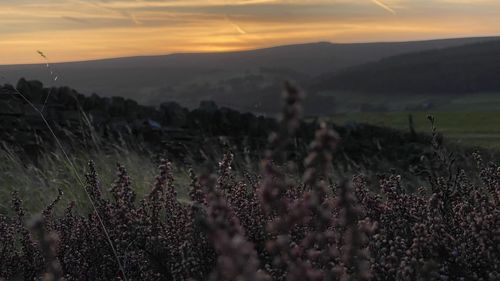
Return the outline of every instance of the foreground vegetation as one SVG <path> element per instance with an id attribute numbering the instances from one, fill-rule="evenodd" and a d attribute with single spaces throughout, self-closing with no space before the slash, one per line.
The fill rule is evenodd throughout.
<path id="1" fill-rule="evenodd" d="M 115 170 L 117 163 L 127 166 L 130 172 L 130 176 L 135 179 L 134 190 L 140 196 L 147 194 L 153 181 L 157 165 L 148 155 L 142 154 L 131 149 L 119 148 L 105 153 L 96 151 L 76 151 L 70 155 L 71 164 L 67 161 L 61 152 L 55 151 L 42 153 L 35 163 L 12 149 L 0 149 L 0 214 L 7 214 L 11 215 L 13 211 L 10 205 L 10 200 L 12 192 L 16 191 L 23 200 L 27 215 L 33 215 L 49 204 L 57 195 L 60 189 L 64 194 L 62 200 L 55 208 L 56 214 L 62 214 L 64 207 L 72 201 L 78 202 L 78 210 L 88 210 L 90 206 L 87 201 L 83 190 L 78 187 L 79 181 L 74 172 L 74 167 L 78 171 L 86 171 L 89 159 L 94 159 L 95 166 L 100 172 L 100 180 L 103 186 L 111 186 L 116 176 Z M 177 176 L 186 181 L 188 177 L 177 172 Z"/>
<path id="2" fill-rule="evenodd" d="M 500 276 L 500 168 L 493 164 L 486 164 L 476 155 L 480 171 L 477 176 L 456 168 L 452 156 L 442 147 L 440 137 L 433 130 L 431 155 L 427 170 L 428 186 L 413 193 L 406 192 L 404 180 L 397 174 L 381 176 L 378 186 L 370 186 L 362 176 L 356 176 L 350 181 L 331 179 L 332 159 L 339 140 L 337 134 L 323 125 L 318 130 L 305 161 L 305 174 L 299 182 L 287 176 L 294 165 L 286 161 L 288 148 L 299 125 L 300 92 L 288 84 L 286 102 L 280 130 L 271 136 L 269 147 L 261 164 L 262 178 L 247 174 L 244 180 L 236 177 L 232 168 L 233 154 L 228 151 L 219 164 L 216 175 L 190 173 L 189 202 L 179 202 L 177 192 L 181 188 L 174 178 L 170 162 L 162 161 L 154 184 L 150 192 L 139 200 L 131 178 L 123 165 L 119 165 L 116 178 L 107 197 L 93 162 L 88 165 L 84 188 L 92 207 L 88 215 L 75 211 L 75 202 L 68 205 L 60 217 L 52 212 L 64 195 L 60 194 L 43 211 L 41 215 L 32 219 L 27 217 L 20 195 L 15 192 L 12 197 L 13 216 L 0 216 L 0 279 L 9 280 L 312 280 L 498 280 Z M 483 179 L 479 183 L 468 177 Z"/>

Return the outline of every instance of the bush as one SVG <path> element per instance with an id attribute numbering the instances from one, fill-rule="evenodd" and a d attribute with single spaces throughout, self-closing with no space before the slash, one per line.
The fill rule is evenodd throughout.
<path id="1" fill-rule="evenodd" d="M 302 182 L 294 182 L 287 177 L 286 149 L 299 126 L 301 93 L 295 87 L 287 84 L 285 106 L 280 131 L 270 137 L 270 144 L 262 162 L 262 178 L 247 174 L 246 180 L 237 179 L 232 172 L 233 155 L 228 151 L 220 163 L 217 175 L 204 174 L 197 176 L 191 171 L 189 202 L 179 202 L 170 162 L 162 161 L 155 183 L 149 194 L 138 202 L 128 173 L 122 165 L 118 166 L 116 180 L 110 189 L 111 199 L 104 196 L 94 164 L 89 162 L 85 189 L 94 211 L 85 216 L 74 211 L 75 204 L 70 204 L 62 216 L 54 216 L 52 210 L 61 198 L 61 194 L 36 218 L 26 225 L 22 201 L 17 194 L 13 194 L 12 206 L 15 213 L 13 217 L 0 216 L 0 280 L 253 280 L 500 280 L 500 168 L 493 164 L 486 164 L 477 156 L 482 184 L 469 181 L 465 171 L 456 171 L 448 154 L 443 151 L 435 134 L 433 139 L 434 157 L 428 173 L 430 187 L 411 194 L 405 193 L 401 177 L 397 175 L 380 177 L 380 193 L 374 193 L 362 177 L 356 176 L 351 180 L 334 184 L 330 176 L 333 153 L 338 143 L 338 136 L 323 124 L 317 132 L 305 162 L 306 170 Z"/>

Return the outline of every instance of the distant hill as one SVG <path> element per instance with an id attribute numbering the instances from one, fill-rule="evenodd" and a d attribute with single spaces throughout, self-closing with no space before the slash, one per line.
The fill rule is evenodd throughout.
<path id="1" fill-rule="evenodd" d="M 379 61 L 358 66 L 330 75 L 323 75 L 317 82 L 314 88 L 318 90 L 331 90 L 351 92 L 378 93 L 408 93 L 427 94 L 431 93 L 452 94 L 465 94 L 483 92 L 500 92 L 500 40 L 484 42 L 461 46 L 401 55 L 385 58 Z"/>
<path id="2" fill-rule="evenodd" d="M 347 68 L 401 54 L 463 45 L 470 43 L 493 40 L 496 38 L 486 37 L 407 42 L 342 44 L 326 43 L 318 43 L 284 46 L 248 51 L 224 53 L 199 53 L 141 57 L 120 58 L 81 62 L 61 63 L 52 65 L 52 69 L 59 74 L 59 79 L 54 82 L 44 64 L 0 66 L 0 75 L 5 77 L 8 82 L 15 83 L 22 77 L 39 80 L 48 85 L 59 86 L 68 85 L 85 94 L 97 93 L 108 96 L 121 96 L 135 99 L 142 103 L 153 105 L 166 100 L 174 100 L 191 107 L 196 106 L 201 99 L 212 99 L 221 104 L 243 110 L 268 112 L 277 107 L 269 102 L 277 100 L 279 81 L 289 78 L 295 80 L 304 86 L 313 77 L 329 73 L 334 73 Z"/>

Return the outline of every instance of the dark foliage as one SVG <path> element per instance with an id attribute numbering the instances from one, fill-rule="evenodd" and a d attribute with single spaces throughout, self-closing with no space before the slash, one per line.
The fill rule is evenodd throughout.
<path id="1" fill-rule="evenodd" d="M 0 280 L 240 280 L 249 281 L 272 280 L 500 280 L 500 168 L 493 164 L 486 164 L 477 156 L 482 184 L 476 184 L 468 179 L 465 171 L 456 171 L 450 154 L 443 149 L 436 132 L 432 139 L 431 167 L 427 173 L 431 187 L 414 193 L 405 193 L 401 176 L 394 174 L 380 178 L 380 193 L 374 193 L 361 175 L 334 185 L 331 176 L 331 163 L 339 137 L 325 125 L 321 125 L 309 150 L 302 182 L 295 182 L 287 177 L 287 148 L 299 127 L 301 92 L 291 85 L 286 85 L 286 104 L 281 122 L 281 129 L 270 137 L 270 144 L 262 163 L 263 178 L 238 179 L 232 172 L 233 153 L 227 152 L 220 163 L 217 175 L 196 175 L 192 172 L 188 204 L 178 200 L 170 163 L 162 160 L 155 183 L 149 195 L 138 202 L 125 168 L 119 165 L 117 169 L 117 179 L 110 190 L 111 198 L 104 197 L 93 163 L 89 164 L 86 189 L 95 206 L 95 212 L 86 215 L 76 214 L 72 203 L 61 217 L 53 216 L 52 210 L 59 197 L 27 228 L 21 199 L 14 193 L 12 203 L 16 216 L 12 218 L 0 216 Z M 110 239 L 104 233 L 102 224 L 108 232 Z"/>

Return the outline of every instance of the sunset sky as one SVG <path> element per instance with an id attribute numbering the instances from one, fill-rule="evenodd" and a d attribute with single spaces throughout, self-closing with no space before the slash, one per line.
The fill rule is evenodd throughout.
<path id="1" fill-rule="evenodd" d="M 39 63 L 43 61 L 36 51 L 42 50 L 51 62 L 82 60 L 126 56 L 164 54 L 175 52 L 196 52 L 241 50 L 295 43 L 324 41 L 341 42 L 396 41 L 452 37 L 500 35 L 500 0 L 308 0 L 119 0 L 0 0 L 0 64 Z"/>

